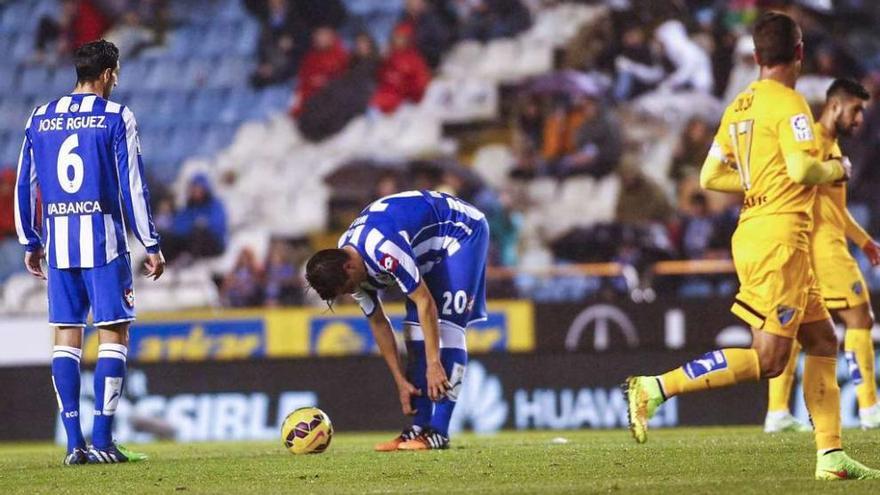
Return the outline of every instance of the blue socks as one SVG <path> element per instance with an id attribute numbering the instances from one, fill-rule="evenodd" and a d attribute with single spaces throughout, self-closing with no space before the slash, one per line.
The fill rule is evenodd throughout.
<path id="1" fill-rule="evenodd" d="M 56 345 L 53 350 L 52 367 L 52 379 L 55 390 L 62 421 L 67 437 L 67 452 L 70 453 L 76 448 L 86 449 L 85 440 L 81 429 L 79 417 L 80 383 L 80 360 L 82 351 L 76 347 L 60 346 Z"/>
<path id="2" fill-rule="evenodd" d="M 455 348 L 440 348 L 440 354 L 441 362 L 447 375 L 448 379 L 452 386 L 446 397 L 435 403 L 434 410 L 430 425 L 430 427 L 445 437 L 449 438 L 449 426 L 452 414 L 455 407 L 463 379 L 468 357 L 466 350 Z"/>
<path id="3" fill-rule="evenodd" d="M 428 427 L 431 421 L 433 405 L 427 394 L 426 367 L 426 360 L 425 345 L 423 341 L 407 341 L 406 345 L 408 353 L 408 358 L 406 376 L 412 385 L 422 391 L 422 396 L 416 396 L 412 398 L 412 406 L 417 410 L 413 420 L 413 425 L 422 429 Z"/>
<path id="4" fill-rule="evenodd" d="M 98 349 L 98 358 L 94 374 L 95 412 L 92 442 L 95 448 L 101 450 L 108 448 L 112 445 L 112 424 L 116 409 L 123 390 L 123 383 L 126 371 L 126 360 L 127 350 L 126 346 L 119 344 L 101 344 Z"/>
<path id="5" fill-rule="evenodd" d="M 460 388 L 468 358 L 466 350 L 454 348 L 440 348 L 440 354 L 441 362 L 446 372 L 448 379 L 453 386 L 448 395 L 438 402 L 434 403 L 427 397 L 426 362 L 425 345 L 423 341 L 406 341 L 408 353 L 407 378 L 414 386 L 422 391 L 423 396 L 413 398 L 413 407 L 417 409 L 413 424 L 421 428 L 430 427 L 445 437 L 449 436 L 449 426 L 451 418 L 457 399 L 457 394 Z"/>

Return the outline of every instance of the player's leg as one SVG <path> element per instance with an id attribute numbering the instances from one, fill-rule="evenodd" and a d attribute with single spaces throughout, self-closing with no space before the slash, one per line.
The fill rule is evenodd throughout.
<path id="1" fill-rule="evenodd" d="M 92 445 L 89 450 L 89 463 L 112 463 L 138 461 L 147 458 L 141 454 L 131 452 L 114 442 L 112 432 L 116 410 L 123 393 L 126 373 L 130 322 L 135 319 L 134 300 L 130 260 L 127 254 L 118 257 L 104 266 L 83 270 L 83 275 L 92 305 L 93 320 L 99 334 L 98 357 L 94 374 L 94 386 L 95 400 Z"/>
<path id="2" fill-rule="evenodd" d="M 52 380 L 61 417 L 67 438 L 67 453 L 63 462 L 68 465 L 83 464 L 87 462 L 86 443 L 82 432 L 80 420 L 80 396 L 81 386 L 80 363 L 82 343 L 82 333 L 87 321 L 89 306 L 88 296 L 79 269 L 56 269 L 50 267 L 48 271 L 48 296 L 49 320 L 55 329 L 55 342 L 52 361 Z"/>
<path id="3" fill-rule="evenodd" d="M 426 362 L 424 340 L 416 326 L 408 324 L 404 326 L 404 334 L 407 352 L 406 378 L 413 386 L 422 391 L 422 395 L 412 397 L 411 403 L 416 412 L 414 416 L 412 425 L 406 428 L 396 437 L 388 441 L 379 443 L 374 446 L 374 450 L 378 452 L 392 452 L 397 451 L 402 443 L 415 439 L 429 426 L 433 410 L 433 402 L 427 397 Z"/>
<path id="4" fill-rule="evenodd" d="M 856 386 L 856 391 L 862 429 L 880 428 L 880 406 L 877 401 L 876 380 L 874 365 L 875 361 L 874 343 L 871 334 L 874 323 L 874 319 L 869 302 L 865 302 L 857 306 L 838 310 L 837 314 L 844 323 L 846 328 L 844 343 L 844 348 L 851 379 Z"/>
<path id="5" fill-rule="evenodd" d="M 805 310 L 804 323 L 799 326 L 798 339 L 805 351 L 803 382 L 804 398 L 814 426 L 817 451 L 817 465 L 815 473 L 816 478 L 822 480 L 861 479 L 880 479 L 880 470 L 871 469 L 849 458 L 842 450 L 841 431 L 840 389 L 836 378 L 838 342 L 834 332 L 833 323 L 825 308 L 818 286 L 811 285 Z"/>
<path id="6" fill-rule="evenodd" d="M 780 375 L 769 380 L 768 389 L 768 407 L 763 430 L 768 433 L 784 432 L 813 431 L 810 426 L 802 423 L 790 413 L 790 398 L 796 372 L 798 360 L 802 346 L 796 341 L 792 345 L 791 355 L 788 364 Z"/>

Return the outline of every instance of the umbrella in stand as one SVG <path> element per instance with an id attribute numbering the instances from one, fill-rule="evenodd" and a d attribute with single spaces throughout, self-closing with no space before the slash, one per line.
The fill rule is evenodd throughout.
<path id="1" fill-rule="evenodd" d="M 606 92 L 610 83 L 607 77 L 597 73 L 585 73 L 573 70 L 562 70 L 534 78 L 524 84 L 525 91 L 534 94 L 562 94 L 573 96 L 599 97 Z"/>

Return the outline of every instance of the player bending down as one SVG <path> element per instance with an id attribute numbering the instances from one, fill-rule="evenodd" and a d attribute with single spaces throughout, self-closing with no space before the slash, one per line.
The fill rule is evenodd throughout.
<path id="1" fill-rule="evenodd" d="M 108 100 L 119 76 L 118 49 L 111 43 L 101 40 L 82 45 L 74 54 L 78 82 L 72 93 L 36 108 L 28 120 L 19 160 L 14 212 L 19 241 L 26 246 L 25 265 L 31 274 L 48 280 L 49 322 L 55 329 L 55 344 L 52 362 L 52 378 L 67 439 L 67 453 L 63 464 L 112 463 L 142 460 L 146 457 L 119 446 L 111 439 L 113 419 L 124 385 L 129 323 L 135 319 L 132 273 L 123 214 L 147 251 L 146 276 L 156 279 L 164 272 L 164 261 L 151 217 L 134 116 L 129 108 Z M 79 369 L 83 334 L 90 308 L 99 336 L 98 358 L 94 374 L 95 412 L 92 445 L 87 448 L 79 422 L 80 374 Z M 42 238 L 35 225 L 37 191 L 42 200 Z M 48 254 L 48 273 L 44 272 L 41 261 Z"/>
<path id="2" fill-rule="evenodd" d="M 731 243 L 734 263 L 741 286 L 731 311 L 753 328 L 753 344 L 751 349 L 731 348 L 716 350 L 659 376 L 628 377 L 626 385 L 631 430 L 638 443 L 646 442 L 648 421 L 664 400 L 677 395 L 780 376 L 787 364 L 796 337 L 807 353 L 804 370 L 804 396 L 814 424 L 817 450 L 816 478 L 823 480 L 854 479 L 880 479 L 880 473 L 849 458 L 841 448 L 840 390 L 836 378 L 837 339 L 811 267 L 810 245 L 816 185 L 829 184 L 848 178 L 848 166 L 839 159 L 824 160 L 814 137 L 812 116 L 804 97 L 794 90 L 803 57 L 802 31 L 790 17 L 773 12 L 762 15 L 754 26 L 755 56 L 761 75 L 727 107 L 700 176 L 702 187 L 723 191 L 745 191 L 744 205 Z"/>
<path id="3" fill-rule="evenodd" d="M 880 406 L 877 402 L 873 342 L 870 334 L 874 322 L 868 290 L 858 266 L 848 250 L 847 237 L 864 251 L 873 265 L 880 263 L 880 248 L 852 217 L 846 208 L 846 187 L 843 182 L 819 186 L 814 207 L 814 227 L 811 238 L 812 265 L 821 290 L 825 306 L 843 321 L 846 327 L 844 349 L 852 381 L 856 386 L 861 427 L 865 429 L 880 428 Z M 814 130 L 822 159 L 842 158 L 837 140 L 839 136 L 851 136 L 862 122 L 864 109 L 870 95 L 859 83 L 839 78 L 828 89 L 826 103 Z M 766 432 L 791 431 L 810 431 L 810 427 L 797 421 L 790 413 L 789 401 L 800 345 L 794 342 L 792 356 L 782 375 L 770 380 L 768 409 L 764 428 Z"/>
<path id="4" fill-rule="evenodd" d="M 445 449 L 449 443 L 449 426 L 467 364 L 466 329 L 472 323 L 485 320 L 485 268 L 489 238 L 488 224 L 483 213 L 458 198 L 433 191 L 407 191 L 379 199 L 364 209 L 340 240 L 338 248 L 319 251 L 307 262 L 306 279 L 323 300 L 330 302 L 342 294 L 352 294 L 367 317 L 375 339 L 397 385 L 403 414 L 414 415 L 413 424 L 393 440 L 375 446 L 376 451 Z M 402 370 L 390 321 L 384 312 L 378 293 L 396 282 L 407 296 L 404 332 L 408 354 L 406 373 Z"/>

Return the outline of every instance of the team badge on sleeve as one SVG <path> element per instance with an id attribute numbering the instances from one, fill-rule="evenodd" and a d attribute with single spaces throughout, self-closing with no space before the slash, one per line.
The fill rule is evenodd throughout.
<path id="1" fill-rule="evenodd" d="M 389 272 L 395 272 L 399 265 L 399 261 L 394 257 L 387 253 L 383 254 L 379 261 L 380 266 L 385 270 Z"/>
<path id="2" fill-rule="evenodd" d="M 796 141 L 801 142 L 811 141 L 814 139 L 813 132 L 810 125 L 808 117 L 804 114 L 801 113 L 791 117 L 790 122 L 794 135 Z"/>

